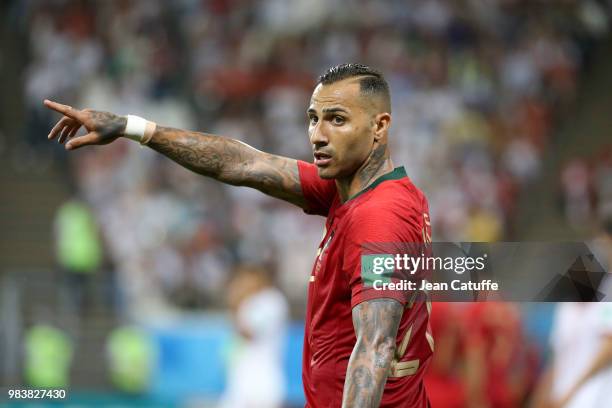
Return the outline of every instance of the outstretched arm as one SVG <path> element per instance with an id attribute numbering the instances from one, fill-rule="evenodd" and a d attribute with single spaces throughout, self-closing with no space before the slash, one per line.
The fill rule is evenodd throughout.
<path id="1" fill-rule="evenodd" d="M 181 165 L 197 173 L 214 178 L 227 184 L 252 187 L 274 197 L 288 201 L 303 208 L 305 204 L 301 189 L 297 161 L 293 159 L 265 153 L 237 140 L 208 134 L 163 127 L 157 127 L 152 139 L 147 145 Z"/>
<path id="2" fill-rule="evenodd" d="M 357 340 L 349 361 L 344 387 L 342 408 L 375 408 L 379 406 L 396 348 L 396 338 L 403 311 L 402 303 L 392 299 L 375 299 L 363 302 L 353 308 L 353 322 Z"/>
<path id="3" fill-rule="evenodd" d="M 297 160 L 262 152 L 234 139 L 209 134 L 157 126 L 148 146 L 183 166 L 199 174 L 214 178 L 228 184 L 255 188 L 271 196 L 287 201 L 304 208 L 305 203 L 300 184 Z M 64 115 L 49 133 L 49 139 L 57 138 L 60 143 L 66 142 L 66 149 L 71 150 L 84 146 L 108 144 L 120 137 L 125 136 L 126 118 L 112 113 L 86 109 L 78 110 L 69 106 L 46 100 L 44 105 Z M 77 138 L 73 138 L 82 125 L 89 133 Z"/>

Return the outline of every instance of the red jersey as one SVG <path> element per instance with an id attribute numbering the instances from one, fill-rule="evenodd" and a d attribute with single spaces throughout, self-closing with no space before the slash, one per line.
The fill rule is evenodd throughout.
<path id="1" fill-rule="evenodd" d="M 327 216 L 325 232 L 319 248 L 309 283 L 302 374 L 307 408 L 340 408 L 348 362 L 356 341 L 352 320 L 352 308 L 364 301 L 379 298 L 393 298 L 405 305 L 396 342 L 397 350 L 379 407 L 408 408 L 426 408 L 428 404 L 423 378 L 433 352 L 433 341 L 429 327 L 429 304 L 418 302 L 412 304 L 405 291 L 379 290 L 363 282 L 361 271 L 362 245 L 366 243 L 413 243 L 431 240 L 427 200 L 421 191 L 416 188 L 407 177 L 404 168 L 398 168 L 382 176 L 357 195 L 342 204 L 334 180 L 324 180 L 319 177 L 315 165 L 298 161 L 301 186 L 307 205 L 306 213 Z"/>

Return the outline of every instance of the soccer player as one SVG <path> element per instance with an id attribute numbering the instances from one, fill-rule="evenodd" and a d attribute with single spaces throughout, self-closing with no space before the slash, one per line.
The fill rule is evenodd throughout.
<path id="1" fill-rule="evenodd" d="M 273 286 L 264 270 L 245 265 L 236 270 L 228 286 L 228 301 L 237 333 L 228 363 L 226 388 L 217 408 L 245 408 L 254 407 L 277 408 L 283 407 L 285 388 L 282 366 L 283 343 L 288 314 L 288 306 L 283 294 Z"/>
<path id="2" fill-rule="evenodd" d="M 231 185 L 248 186 L 301 207 L 306 213 L 327 216 L 325 232 L 310 276 L 303 357 L 303 383 L 308 407 L 427 407 L 429 403 L 423 383 L 423 376 L 433 352 L 433 340 L 429 332 L 429 308 L 426 302 L 411 302 L 406 292 L 376 289 L 363 277 L 361 261 L 362 246 L 367 243 L 420 243 L 432 241 L 427 199 L 411 182 L 402 167 L 394 168 L 388 145 L 388 133 L 391 122 L 391 105 L 388 84 L 381 73 L 364 65 L 345 64 L 331 68 L 320 77 L 314 90 L 307 110 L 309 139 L 313 150 L 314 163 L 308 163 L 259 151 L 239 141 L 219 136 L 159 126 L 141 118 L 91 110 L 79 110 L 47 100 L 43 104 L 65 116 L 50 130 L 49 139 L 56 138 L 70 150 L 89 145 L 107 144 L 122 136 L 135 139 L 193 171 Z M 73 138 L 82 125 L 89 132 L 84 136 Z"/>
<path id="3" fill-rule="evenodd" d="M 612 304 L 607 302 L 581 303 L 568 303 L 559 303 L 556 312 L 550 338 L 552 352 L 552 359 L 540 382 L 532 404 L 533 408 L 595 408 L 612 406 L 612 394 L 609 389 L 612 384 Z"/>

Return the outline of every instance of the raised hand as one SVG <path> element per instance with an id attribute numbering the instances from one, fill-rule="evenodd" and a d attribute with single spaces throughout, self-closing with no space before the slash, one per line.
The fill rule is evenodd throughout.
<path id="1" fill-rule="evenodd" d="M 124 134 L 127 121 L 125 117 L 106 112 L 90 110 L 91 109 L 78 110 L 66 105 L 61 104 L 46 99 L 43 103 L 47 107 L 64 115 L 51 130 L 48 136 L 50 140 L 57 138 L 59 143 L 66 143 L 66 150 L 73 150 L 88 145 L 102 145 L 110 143 Z M 75 134 L 81 126 L 84 126 L 88 133 L 80 137 L 74 138 Z"/>

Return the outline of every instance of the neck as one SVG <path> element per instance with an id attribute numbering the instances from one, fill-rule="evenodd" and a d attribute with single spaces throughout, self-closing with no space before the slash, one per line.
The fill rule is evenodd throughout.
<path id="1" fill-rule="evenodd" d="M 347 200 L 366 188 L 379 177 L 392 171 L 394 167 L 392 160 L 390 159 L 386 144 L 380 144 L 373 150 L 368 158 L 356 172 L 349 177 L 336 179 L 336 185 L 342 202 L 346 202 Z"/>

